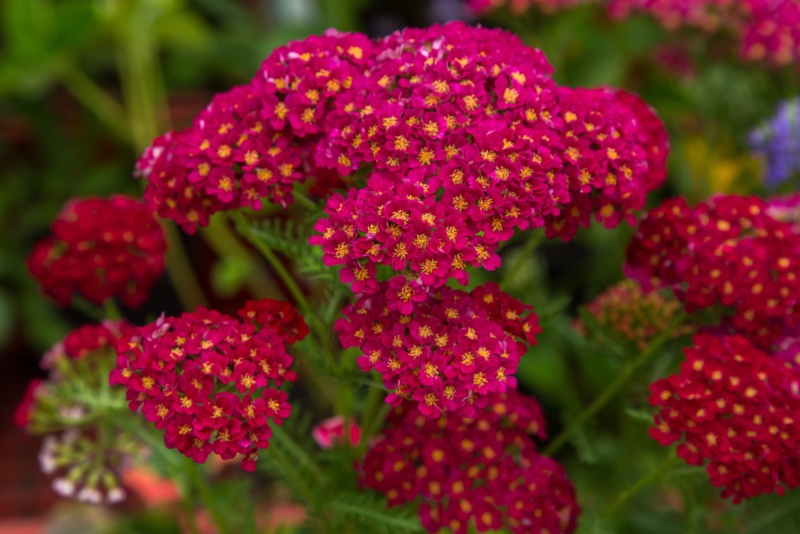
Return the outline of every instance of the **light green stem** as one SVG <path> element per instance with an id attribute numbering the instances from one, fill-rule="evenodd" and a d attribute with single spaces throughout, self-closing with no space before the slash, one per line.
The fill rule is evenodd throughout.
<path id="1" fill-rule="evenodd" d="M 230 530 L 217 505 L 217 502 L 210 489 L 210 485 L 201 475 L 200 465 L 188 458 L 185 463 L 187 471 L 189 475 L 191 489 L 198 492 L 203 505 L 209 512 L 213 520 L 217 527 L 219 534 L 229 534 Z"/>
<path id="2" fill-rule="evenodd" d="M 655 469 L 648 473 L 631 486 L 619 494 L 617 498 L 609 505 L 603 513 L 604 516 L 610 516 L 617 512 L 630 499 L 640 491 L 653 483 L 663 476 L 676 462 L 678 458 L 672 451 Z"/>
<path id="3" fill-rule="evenodd" d="M 279 276 L 294 299 L 298 307 L 304 310 L 311 310 L 310 306 L 304 294 L 292 276 L 277 256 L 267 244 L 254 233 L 251 225 L 246 218 L 241 212 L 233 211 L 230 215 L 236 226 L 237 231 L 261 253 L 270 264 L 275 272 Z"/>
<path id="4" fill-rule="evenodd" d="M 535 249 L 543 240 L 545 236 L 543 231 L 532 232 L 523 247 L 516 262 L 505 272 L 499 284 L 500 288 L 505 290 L 510 282 L 514 280 L 517 276 L 525 267 L 529 265 L 529 258 Z"/>
<path id="5" fill-rule="evenodd" d="M 673 336 L 676 330 L 685 318 L 685 314 L 681 313 L 651 343 L 645 351 L 637 358 L 626 365 L 615 380 L 605 388 L 591 404 L 578 414 L 564 430 L 543 449 L 543 455 L 551 456 L 559 450 L 569 439 L 573 434 L 579 430 L 586 421 L 598 412 L 625 386 L 638 370 L 648 362 Z"/>
<path id="6" fill-rule="evenodd" d="M 229 214 L 236 226 L 237 231 L 261 253 L 284 283 L 294 299 L 297 306 L 309 322 L 312 330 L 320 343 L 332 369 L 336 368 L 336 358 L 330 340 L 330 335 L 327 327 L 320 319 L 316 311 L 310 304 L 302 291 L 288 270 L 274 252 L 253 230 L 252 226 L 241 212 L 235 211 Z"/>
<path id="7" fill-rule="evenodd" d="M 128 120 L 124 108 L 101 87 L 88 77 L 77 67 L 67 67 L 62 74 L 62 80 L 66 89 L 71 93 L 73 97 L 89 110 L 99 119 L 116 135 L 126 143 L 131 143 L 131 136 L 128 126 Z"/>

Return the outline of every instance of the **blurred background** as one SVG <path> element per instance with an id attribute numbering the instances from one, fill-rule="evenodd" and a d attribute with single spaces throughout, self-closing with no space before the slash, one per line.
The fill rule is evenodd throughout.
<path id="1" fill-rule="evenodd" d="M 45 516 L 59 532 L 87 532 L 70 507 L 59 504 L 37 464 L 38 439 L 25 436 L 11 424 L 12 413 L 30 379 L 39 375 L 38 358 L 49 346 L 87 318 L 77 311 L 61 310 L 42 296 L 34 280 L 27 275 L 26 259 L 34 243 L 47 233 L 50 222 L 68 198 L 117 193 L 140 194 L 143 184 L 131 177 L 134 160 L 153 137 L 166 130 L 186 126 L 217 92 L 249 81 L 263 59 L 277 46 L 332 27 L 380 36 L 401 28 L 459 19 L 511 29 L 531 45 L 542 48 L 555 68 L 557 83 L 573 86 L 613 85 L 639 94 L 660 114 L 670 132 L 672 148 L 668 183 L 656 196 L 684 195 L 695 202 L 715 192 L 763 192 L 764 164 L 747 149 L 747 133 L 774 113 L 777 103 L 798 93 L 798 67 L 773 68 L 739 59 L 736 41 L 724 32 L 668 31 L 644 14 L 614 22 L 600 6 L 591 2 L 548 14 L 535 7 L 516 14 L 504 6 L 479 16 L 460 0 L 1 0 L 0 19 L 0 367 L 0 533 L 40 532 Z M 562 423 L 562 410 L 577 410 L 591 399 L 620 364 L 582 345 L 570 324 L 576 310 L 622 276 L 621 267 L 631 228 L 624 226 L 612 231 L 592 227 L 570 243 L 546 242 L 535 253 L 516 242 L 506 250 L 510 265 L 520 265 L 508 285 L 511 293 L 534 305 L 546 329 L 533 357 L 524 360 L 519 376 L 522 387 L 540 397 L 547 410 L 553 436 Z M 247 255 L 225 249 L 225 237 L 187 236 L 173 232 L 172 239 L 181 241 L 188 262 L 197 280 L 179 280 L 179 289 L 165 274 L 146 307 L 126 314 L 134 322 L 206 300 L 219 309 L 233 308 L 247 296 L 246 283 L 253 268 Z M 565 461 L 586 509 L 616 469 L 626 471 L 625 458 L 633 447 L 657 457 L 658 447 L 646 438 L 647 415 L 626 437 L 615 432 L 627 426 L 610 409 L 608 420 L 593 427 Z M 737 532 L 738 514 L 717 524 L 700 513 L 724 506 L 708 487 L 696 495 L 696 506 L 678 494 L 667 494 L 657 514 L 642 510 L 630 532 Z M 156 521 L 147 527 L 128 525 L 121 532 L 177 531 L 178 526 Z M 664 372 L 663 366 L 643 381 L 639 403 L 645 405 L 646 384 Z M 94 511 L 85 512 L 101 523 L 116 512 Z M 570 463 L 593 466 L 585 480 Z"/>

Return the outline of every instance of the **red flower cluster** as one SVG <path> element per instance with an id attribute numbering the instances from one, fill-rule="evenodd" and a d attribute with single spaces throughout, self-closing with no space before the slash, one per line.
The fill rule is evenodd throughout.
<path id="1" fill-rule="evenodd" d="M 360 34 L 328 33 L 276 49 L 250 83 L 217 96 L 188 129 L 158 137 L 138 162 L 138 172 L 149 180 L 145 196 L 151 207 L 191 232 L 217 211 L 247 206 L 259 209 L 265 196 L 284 205 L 291 200 L 292 184 L 312 176 L 327 184 L 331 173 L 367 177 L 366 186 L 330 200 L 313 243 L 322 244 L 328 264 L 348 264 L 362 276 L 374 270 L 374 263 L 392 264 L 397 271 L 409 266 L 442 284 L 450 275 L 465 279 L 465 265 L 497 266 L 496 245 L 519 229 L 543 227 L 547 217 L 555 234 L 570 238 L 579 222 L 587 225 L 592 211 L 610 227 L 643 206 L 644 195 L 662 180 L 667 137 L 651 110 L 633 96 L 603 89 L 574 91 L 557 87 L 550 77 L 552 69 L 541 52 L 527 47 L 511 33 L 454 23 L 423 29 L 410 29 L 373 42 Z M 558 214 L 561 206 L 567 210 L 567 225 Z"/>
<path id="2" fill-rule="evenodd" d="M 81 293 L 88 301 L 99 304 L 110 298 L 119 297 L 127 306 L 136 307 L 146 300 L 150 288 L 163 271 L 166 242 L 161 227 L 145 204 L 129 197 L 115 196 L 108 199 L 91 198 L 72 201 L 66 204 L 52 225 L 52 235 L 37 244 L 28 262 L 29 270 L 39 281 L 44 292 L 62 306 L 70 304 L 74 293 Z"/>
<path id="3" fill-rule="evenodd" d="M 146 419 L 165 431 L 165 444 L 199 463 L 204 462 L 212 451 L 226 460 L 243 453 L 242 467 L 249 471 L 254 471 L 259 449 L 267 448 L 271 434 L 268 417 L 278 425 L 292 413 L 286 392 L 272 387 L 296 379 L 296 373 L 288 370 L 293 360 L 286 350 L 287 344 L 302 338 L 308 332 L 301 317 L 280 302 L 265 299 L 257 302 L 249 302 L 239 313 L 242 320 L 201 308 L 177 318 L 162 318 L 152 324 L 127 331 L 117 344 L 117 366 L 109 377 L 112 385 L 125 385 L 131 411 L 141 410 Z"/>
<path id="4" fill-rule="evenodd" d="M 363 354 L 357 362 L 365 372 L 375 369 L 382 374 L 385 386 L 393 391 L 386 401 L 397 406 L 405 398 L 418 403 L 418 410 L 427 417 L 436 418 L 443 412 L 456 412 L 469 418 L 488 404 L 491 393 L 503 392 L 516 386 L 515 372 L 520 359 L 526 352 L 524 340 L 533 344 L 539 329 L 536 315 L 531 313 L 524 317 L 530 307 L 500 291 L 496 284 L 491 283 L 467 293 L 445 287 L 432 294 L 425 293 L 420 286 L 402 276 L 380 284 L 380 291 L 373 295 L 366 295 L 344 309 L 345 318 L 338 320 L 335 328 L 344 347 L 359 347 Z"/>
<path id="5" fill-rule="evenodd" d="M 666 27 L 672 29 L 682 26 L 694 27 L 709 32 L 722 29 L 737 34 L 740 41 L 743 58 L 767 62 L 779 66 L 792 64 L 800 58 L 800 3 L 796 0 L 610 0 L 609 9 L 613 16 L 621 18 L 626 16 L 632 11 L 640 11 L 648 13 L 658 20 Z"/>
<path id="6" fill-rule="evenodd" d="M 694 346 L 685 350 L 686 358 L 678 374 L 658 381 L 651 386 L 651 403 L 662 408 L 655 418 L 656 427 L 650 430 L 651 436 L 664 446 L 683 438 L 685 442 L 678 446 L 678 455 L 690 464 L 701 465 L 708 459 L 707 471 L 713 485 L 724 488 L 723 497 L 731 496 L 735 502 L 761 494 L 775 492 L 779 494 L 800 485 L 800 378 L 793 363 L 783 362 L 762 351 L 741 336 L 716 336 L 701 333 L 694 339 Z"/>
<path id="7" fill-rule="evenodd" d="M 666 134 L 653 112 L 636 97 L 607 89 L 571 89 L 556 86 L 550 76 L 552 69 L 540 51 L 527 47 L 513 34 L 454 23 L 439 27 L 406 30 L 381 40 L 366 89 L 343 94 L 329 120 L 334 124 L 316 161 L 347 175 L 356 171 L 366 174 L 366 187 L 349 189 L 347 196 L 335 195 L 326 204 L 327 219 L 319 220 L 311 243 L 323 246 L 325 263 L 345 265 L 343 282 L 356 281 L 355 292 L 375 291 L 375 264 L 389 265 L 396 271 L 411 270 L 428 285 L 439 287 L 452 277 L 466 284 L 468 264 L 494 270 L 501 262 L 495 252 L 499 242 L 509 239 L 516 229 L 548 227 L 548 234 L 571 238 L 579 224 L 587 226 L 593 213 L 610 227 L 643 206 L 646 193 L 662 182 L 667 149 Z"/>
<path id="8" fill-rule="evenodd" d="M 327 172 L 317 168 L 314 157 L 317 145 L 330 127 L 327 115 L 344 92 L 358 89 L 364 82 L 373 45 L 366 36 L 329 31 L 323 36 L 313 36 L 276 49 L 266 60 L 252 82 L 218 95 L 188 129 L 168 133 L 156 139 L 137 163 L 138 173 L 149 181 L 144 198 L 161 216 L 175 220 L 190 234 L 198 225 L 205 226 L 213 213 L 245 206 L 260 209 L 263 197 L 285 206 L 290 202 L 293 183 Z"/>
<path id="9" fill-rule="evenodd" d="M 779 221 L 769 215 L 766 203 L 758 197 L 719 196 L 692 209 L 682 198 L 670 200 L 645 215 L 635 236 L 628 249 L 626 271 L 631 277 L 640 281 L 645 290 L 655 287 L 671 287 L 689 312 L 720 304 L 729 308 L 733 314 L 728 321 L 733 328 L 764 348 L 768 348 L 785 334 L 785 329 L 796 327 L 800 318 L 800 282 L 798 278 L 800 238 L 789 223 Z"/>
<path id="10" fill-rule="evenodd" d="M 382 439 L 373 445 L 365 457 L 362 468 L 362 480 L 365 485 L 386 494 L 390 506 L 413 501 L 421 501 L 420 514 L 423 526 L 432 534 L 446 528 L 457 534 L 467 533 L 471 522 L 479 532 L 505 528 L 514 533 L 569 533 L 574 531 L 579 510 L 574 490 L 562 467 L 550 458 L 539 455 L 530 433 L 544 439 L 545 423 L 537 402 L 510 389 L 506 394 L 497 394 L 491 409 L 477 414 L 474 419 L 465 419 L 455 414 L 446 414 L 437 419 L 429 419 L 408 404 L 397 407 L 389 417 L 389 425 Z"/>

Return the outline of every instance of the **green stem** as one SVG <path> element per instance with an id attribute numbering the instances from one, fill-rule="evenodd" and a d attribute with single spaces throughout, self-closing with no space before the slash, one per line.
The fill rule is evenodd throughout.
<path id="1" fill-rule="evenodd" d="M 330 330 L 320 319 L 314 308 L 313 309 L 302 291 L 288 270 L 273 251 L 253 230 L 252 226 L 241 212 L 235 211 L 230 213 L 230 217 L 234 221 L 237 231 L 260 252 L 283 282 L 294 299 L 297 306 L 309 322 L 310 326 L 321 345 L 332 370 L 336 368 L 336 358 L 330 340 Z"/>
<path id="2" fill-rule="evenodd" d="M 120 310 L 115 301 L 111 298 L 104 300 L 104 312 L 106 318 L 113 320 L 119 320 L 123 319 L 123 315 Z"/>
<path id="3" fill-rule="evenodd" d="M 191 262 L 185 249 L 182 244 L 180 234 L 172 221 L 162 221 L 168 244 L 168 248 L 166 256 L 166 265 L 168 273 L 180 301 L 185 310 L 193 310 L 199 306 L 208 306 L 208 302 L 197 277 L 192 267 Z"/>
<path id="4" fill-rule="evenodd" d="M 248 289 L 254 298 L 263 298 L 268 296 L 268 289 L 271 285 L 271 281 L 261 269 L 256 268 L 257 260 L 247 247 L 243 245 L 236 235 L 229 227 L 224 217 L 213 217 L 207 227 L 201 228 L 201 232 L 205 240 L 220 257 L 228 257 L 239 258 L 250 267 L 246 277 Z"/>
<path id="5" fill-rule="evenodd" d="M 678 458 L 672 451 L 655 469 L 648 473 L 631 486 L 620 493 L 617 497 L 606 509 L 603 513 L 604 516 L 610 516 L 617 512 L 630 499 L 640 491 L 653 483 L 663 476 L 675 463 Z"/>
<path id="6" fill-rule="evenodd" d="M 293 192 L 293 196 L 297 204 L 302 206 L 310 211 L 315 211 L 318 209 L 318 205 L 299 190 L 295 189 Z"/>
<path id="7" fill-rule="evenodd" d="M 89 110 L 99 119 L 116 135 L 126 143 L 131 142 L 131 136 L 128 127 L 128 120 L 124 108 L 101 87 L 88 77 L 77 67 L 67 67 L 62 74 L 62 80 L 66 89 L 71 93 L 73 97 Z"/>
<path id="8" fill-rule="evenodd" d="M 203 505 L 210 513 L 219 533 L 220 534 L 228 534 L 230 530 L 217 505 L 217 502 L 210 490 L 210 484 L 201 477 L 200 465 L 187 458 L 185 463 L 187 473 L 188 471 L 190 482 L 190 486 L 193 490 L 198 492 Z"/>
<path id="9" fill-rule="evenodd" d="M 267 244 L 254 233 L 251 225 L 243 214 L 237 211 L 234 211 L 229 214 L 235 224 L 237 231 L 261 253 L 284 283 L 286 287 L 294 299 L 298 307 L 304 310 L 311 310 L 310 306 L 303 292 L 289 272 L 277 256 Z"/>
<path id="10" fill-rule="evenodd" d="M 587 407 L 555 438 L 544 448 L 543 454 L 549 456 L 555 454 L 568 440 L 574 433 L 578 431 L 587 420 L 598 412 L 625 386 L 638 370 L 652 358 L 673 336 L 676 330 L 685 318 L 685 314 L 681 313 L 657 336 L 640 356 L 626 365 L 616 379 L 604 389 L 596 399 Z"/>
<path id="11" fill-rule="evenodd" d="M 104 310 L 80 297 L 74 297 L 70 303 L 71 307 L 79 311 L 94 320 L 100 321 L 105 317 Z"/>
<path id="12" fill-rule="evenodd" d="M 515 279 L 520 272 L 529 264 L 529 258 L 535 249 L 543 240 L 545 236 L 543 231 L 532 232 L 530 236 L 527 240 L 519 254 L 517 261 L 505 272 L 499 284 L 500 288 L 505 290 L 510 282 Z"/>

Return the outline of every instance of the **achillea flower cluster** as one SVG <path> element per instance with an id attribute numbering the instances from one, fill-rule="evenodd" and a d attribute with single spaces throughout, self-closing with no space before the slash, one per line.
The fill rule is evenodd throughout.
<path id="1" fill-rule="evenodd" d="M 363 484 L 387 495 L 389 506 L 415 501 L 420 502 L 421 522 L 428 532 L 436 533 L 445 528 L 457 534 L 467 533 L 472 523 L 479 532 L 502 529 L 515 533 L 569 533 L 574 531 L 579 510 L 574 490 L 562 467 L 550 458 L 540 455 L 530 434 L 545 438 L 545 424 L 538 403 L 511 389 L 508 393 L 495 395 L 491 409 L 477 413 L 473 419 L 465 419 L 456 414 L 446 414 L 437 419 L 426 418 L 411 403 L 398 406 L 390 416 L 389 425 L 383 436 L 368 452 L 361 467 Z"/>
<path id="2" fill-rule="evenodd" d="M 154 323 L 129 330 L 117 344 L 117 366 L 110 375 L 110 384 L 126 386 L 130 410 L 140 411 L 146 419 L 165 432 L 165 445 L 202 464 L 212 452 L 226 460 L 243 454 L 242 468 L 254 471 L 259 450 L 267 447 L 271 433 L 268 418 L 278 425 L 292 413 L 286 392 L 275 388 L 285 381 L 293 382 L 297 375 L 289 369 L 293 360 L 286 350 L 288 344 L 305 336 L 307 328 L 297 313 L 280 302 L 266 299 L 249 303 L 239 312 L 240 319 L 202 308 L 178 317 L 161 318 Z"/>
<path id="3" fill-rule="evenodd" d="M 150 288 L 163 271 L 166 243 L 162 229 L 148 207 L 143 203 L 132 198 L 121 196 L 114 196 L 108 199 L 92 198 L 72 201 L 66 204 L 51 226 L 52 235 L 37 244 L 28 262 L 30 272 L 39 281 L 44 292 L 62 306 L 68 305 L 75 294 L 79 294 L 91 302 L 100 304 L 107 299 L 118 298 L 128 306 L 137 307 L 146 300 Z"/>
<path id="4" fill-rule="evenodd" d="M 174 220 L 192 234 L 198 225 L 205 226 L 213 213 L 245 206 L 260 209 L 263 197 L 284 206 L 292 201 L 291 193 L 294 182 L 302 182 L 320 173 L 313 158 L 317 146 L 330 128 L 328 114 L 345 92 L 356 90 L 363 86 L 373 46 L 366 36 L 329 31 L 323 36 L 313 36 L 276 49 L 266 60 L 252 82 L 216 96 L 189 128 L 161 136 L 146 150 L 137 165 L 138 174 L 149 180 L 144 199 L 162 216 Z"/>
<path id="5" fill-rule="evenodd" d="M 533 344 L 539 329 L 536 314 L 528 312 L 530 307 L 500 291 L 496 284 L 487 284 L 468 293 L 444 287 L 429 295 L 416 283 L 399 276 L 380 284 L 380 291 L 372 295 L 365 295 L 343 310 L 345 318 L 338 320 L 335 328 L 344 347 L 359 347 L 363 354 L 357 361 L 364 372 L 374 369 L 381 373 L 385 384 L 392 392 L 387 398 L 388 403 L 399 405 L 405 398 L 415 402 L 420 413 L 430 418 L 438 418 L 442 412 L 455 412 L 470 418 L 487 405 L 493 393 L 501 393 L 516 386 L 515 372 L 520 359 L 526 351 L 525 341 Z"/>
<path id="6" fill-rule="evenodd" d="M 723 305 L 730 315 L 721 326 L 731 328 L 767 350 L 789 329 L 796 328 L 800 319 L 800 283 L 797 274 L 799 268 L 797 252 L 800 248 L 800 237 L 789 223 L 780 221 L 770 216 L 767 203 L 756 197 L 743 197 L 730 195 L 716 197 L 692 209 L 682 198 L 670 200 L 645 215 L 627 253 L 626 272 L 646 289 L 670 286 L 689 312 L 717 305 Z"/>
<path id="7" fill-rule="evenodd" d="M 800 96 L 781 103 L 775 116 L 751 132 L 749 139 L 752 149 L 766 161 L 767 172 L 765 182 L 767 186 L 774 189 L 800 175 Z"/>
<path id="8" fill-rule="evenodd" d="M 712 484 L 723 489 L 723 497 L 732 497 L 735 502 L 762 494 L 779 493 L 797 487 L 800 482 L 800 378 L 795 361 L 783 361 L 764 352 L 741 336 L 718 336 L 699 334 L 694 341 L 694 346 L 685 350 L 686 360 L 681 366 L 679 373 L 658 381 L 651 386 L 651 403 L 662 408 L 655 417 L 656 426 L 650 430 L 651 436 L 664 446 L 683 439 L 677 449 L 678 455 L 692 465 L 701 465 L 708 461 L 707 470 Z"/>
<path id="9" fill-rule="evenodd" d="M 626 280 L 612 286 L 586 306 L 586 310 L 592 317 L 605 335 L 617 342 L 631 344 L 640 350 L 644 350 L 654 338 L 667 328 L 681 309 L 681 304 L 670 295 L 659 292 L 644 293 L 636 281 Z M 582 334 L 592 337 L 594 332 L 579 321 L 577 328 Z M 691 331 L 691 326 L 686 325 L 676 330 L 675 337 Z M 600 338 L 596 340 L 601 343 L 605 340 Z"/>
<path id="10" fill-rule="evenodd" d="M 425 29 L 409 29 L 372 42 L 363 35 L 330 32 L 276 49 L 250 83 L 217 96 L 188 129 L 158 137 L 138 162 L 138 172 L 149 180 L 145 196 L 151 208 L 183 225 L 190 232 L 216 212 L 247 206 L 258 209 L 264 197 L 284 205 L 291 201 L 291 186 L 312 176 L 327 184 L 333 172 L 358 185 L 366 177 L 366 185 L 330 199 L 313 242 L 324 247 L 326 263 L 347 265 L 357 280 L 374 282 L 374 264 L 391 265 L 396 271 L 408 268 L 441 286 L 451 276 L 465 281 L 467 264 L 495 268 L 500 259 L 492 252 L 517 229 L 539 228 L 549 221 L 553 234 L 570 238 L 579 221 L 587 225 L 592 212 L 610 227 L 643 206 L 644 195 L 662 180 L 667 147 L 663 129 L 651 110 L 635 97 L 606 89 L 574 91 L 554 85 L 546 58 L 510 33 L 452 23 Z"/>
<path id="11" fill-rule="evenodd" d="M 143 453 L 143 445 L 132 436 L 109 425 L 111 409 L 124 408 L 123 392 L 111 390 L 106 377 L 114 358 L 113 346 L 125 325 L 108 322 L 101 325 L 86 325 L 72 332 L 46 354 L 43 365 L 50 372 L 46 380 L 36 379 L 30 383 L 24 396 L 14 415 L 14 423 L 29 433 L 45 436 L 39 456 L 40 465 L 43 472 L 54 477 L 52 488 L 60 495 L 91 503 L 118 502 L 126 496 L 120 480 L 121 472 Z M 81 391 L 81 397 L 76 399 L 76 391 Z"/>
<path id="12" fill-rule="evenodd" d="M 636 97 L 608 89 L 572 89 L 556 86 L 551 77 L 552 69 L 541 52 L 527 47 L 513 34 L 454 23 L 422 30 L 408 29 L 379 41 L 367 89 L 343 95 L 330 119 L 336 124 L 318 154 L 318 164 L 338 169 L 342 174 L 366 175 L 366 187 L 329 198 L 325 211 L 328 218 L 319 221 L 311 244 L 322 245 L 326 264 L 345 265 L 343 281 L 354 283 L 354 292 L 375 292 L 375 265 L 389 265 L 395 272 L 409 270 L 427 285 L 438 288 L 451 278 L 467 283 L 466 266 L 498 267 L 501 259 L 495 253 L 500 242 L 509 239 L 515 231 L 548 226 L 548 235 L 570 238 L 579 225 L 588 225 L 593 214 L 610 228 L 643 206 L 646 193 L 663 181 L 667 143 L 663 128 L 651 110 Z"/>

